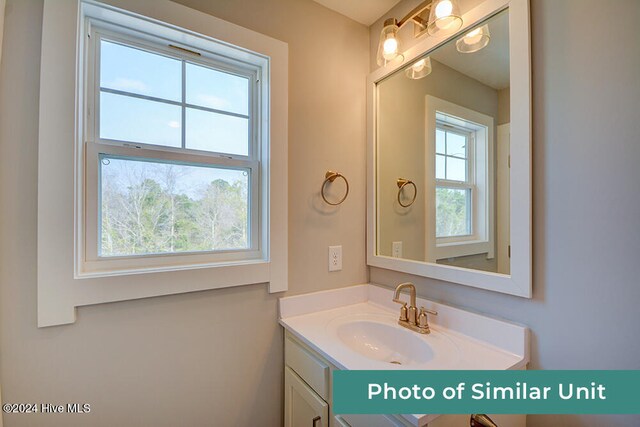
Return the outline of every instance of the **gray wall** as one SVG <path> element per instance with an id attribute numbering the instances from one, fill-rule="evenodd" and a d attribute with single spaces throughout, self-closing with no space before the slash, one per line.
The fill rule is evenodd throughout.
<path id="1" fill-rule="evenodd" d="M 532 361 L 530 367 L 534 369 L 640 369 L 640 265 L 637 260 L 640 253 L 640 166 L 640 85 L 638 81 L 640 58 L 637 29 L 640 18 L 640 3 L 636 0 L 619 0 L 608 2 L 605 14 L 601 2 L 593 0 L 531 0 L 533 91 L 533 156 L 534 298 L 528 300 L 372 268 L 370 279 L 391 286 L 407 279 L 415 282 L 422 296 L 521 322 L 532 329 Z M 530 427 L 583 426 L 640 426 L 640 416 L 529 416 Z"/>
<path id="2" fill-rule="evenodd" d="M 36 244 L 38 105 L 42 0 L 8 0 L 2 62 L 0 70 L 0 381 L 4 402 L 86 402 L 93 405 L 90 415 L 5 415 L 5 427 L 36 426 L 132 426 L 279 426 L 282 422 L 282 334 L 277 323 L 277 296 L 268 294 L 265 284 L 79 308 L 76 324 L 42 329 L 36 328 Z M 368 29 L 309 0 L 184 1 L 192 6 L 289 43 L 290 64 L 289 101 L 290 185 L 289 208 L 290 294 L 294 294 L 366 282 L 365 245 L 365 79 L 368 72 Z M 355 190 L 340 208 L 327 210 L 317 201 L 325 170 L 331 168 L 345 173 Z M 343 244 L 344 271 L 327 273 L 327 245 Z"/>

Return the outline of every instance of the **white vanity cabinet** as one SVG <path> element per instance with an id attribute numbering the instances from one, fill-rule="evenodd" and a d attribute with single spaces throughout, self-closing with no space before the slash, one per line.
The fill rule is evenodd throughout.
<path id="1" fill-rule="evenodd" d="M 295 338 L 290 332 L 285 331 L 285 402 L 284 427 L 415 427 L 415 425 L 398 415 L 369 415 L 365 414 L 339 415 L 334 414 L 331 403 L 332 399 L 331 392 L 332 371 L 338 369 L 315 351 Z M 427 424 L 426 427 L 465 427 L 469 426 L 470 415 L 442 415 Z M 489 415 L 501 427 L 526 427 L 526 415 Z"/>
<path id="2" fill-rule="evenodd" d="M 346 415 L 342 416 L 333 414 L 331 406 L 331 371 L 338 369 L 316 352 L 298 340 L 287 331 L 285 335 L 285 404 L 284 427 L 408 427 L 412 425 L 394 416 L 382 415 Z"/>

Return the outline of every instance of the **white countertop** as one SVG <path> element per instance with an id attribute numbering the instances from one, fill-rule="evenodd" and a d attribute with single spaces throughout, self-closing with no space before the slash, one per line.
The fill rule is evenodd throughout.
<path id="1" fill-rule="evenodd" d="M 526 327 L 419 298 L 416 305 L 438 311 L 438 316 L 428 316 L 432 332 L 426 336 L 412 331 L 416 339 L 422 340 L 436 350 L 431 357 L 423 359 L 418 358 L 402 365 L 396 365 L 385 361 L 368 358 L 342 343 L 336 333 L 336 326 L 346 319 L 366 319 L 400 329 L 405 333 L 410 330 L 397 325 L 400 305 L 392 302 L 393 290 L 373 285 L 358 285 L 350 287 L 295 296 L 280 298 L 280 324 L 288 331 L 320 354 L 339 369 L 427 369 L 442 370 L 446 369 L 491 370 L 524 369 L 529 360 L 529 332 Z M 424 426 L 438 415 L 402 415 L 415 426 Z M 408 302 L 408 295 L 403 294 L 402 298 Z"/>

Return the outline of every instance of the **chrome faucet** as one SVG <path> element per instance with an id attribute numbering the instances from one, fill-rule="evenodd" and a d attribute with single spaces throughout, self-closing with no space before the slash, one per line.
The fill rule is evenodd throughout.
<path id="1" fill-rule="evenodd" d="M 398 322 L 399 325 L 423 334 L 430 334 L 430 329 L 428 324 L 427 313 L 437 315 L 436 311 L 425 309 L 425 307 L 421 307 L 419 312 L 417 312 L 416 303 L 416 291 L 415 286 L 411 283 L 407 282 L 398 285 L 395 290 L 393 301 L 402 305 Z M 407 303 L 400 299 L 400 293 L 405 288 L 409 288 L 410 298 L 409 307 L 407 307 Z"/>

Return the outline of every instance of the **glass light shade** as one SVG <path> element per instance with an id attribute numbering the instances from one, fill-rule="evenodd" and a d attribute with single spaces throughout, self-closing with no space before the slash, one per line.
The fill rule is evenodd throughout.
<path id="1" fill-rule="evenodd" d="M 377 54 L 377 65 L 383 66 L 398 57 L 400 53 L 400 44 L 397 35 L 399 28 L 394 18 L 386 21 L 383 29 L 381 32 Z"/>
<path id="2" fill-rule="evenodd" d="M 406 76 L 411 79 L 419 79 L 423 78 L 427 76 L 432 72 L 432 68 L 431 61 L 430 57 L 420 59 L 420 60 L 416 62 L 410 67 L 405 70 Z"/>
<path id="3" fill-rule="evenodd" d="M 429 35 L 438 37 L 450 35 L 458 31 L 461 27 L 463 22 L 461 16 L 459 5 L 457 0 L 434 0 L 432 4 L 427 25 L 427 31 Z"/>
<path id="4" fill-rule="evenodd" d="M 471 53 L 479 51 L 488 45 L 490 40 L 490 34 L 488 26 L 487 24 L 472 30 L 456 41 L 456 49 L 462 53 Z"/>

